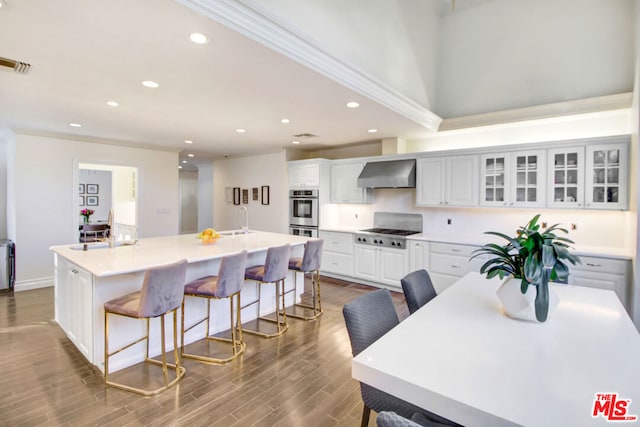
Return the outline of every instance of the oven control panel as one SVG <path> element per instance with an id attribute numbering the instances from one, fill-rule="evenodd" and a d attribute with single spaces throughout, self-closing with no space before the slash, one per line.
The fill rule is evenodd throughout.
<path id="1" fill-rule="evenodd" d="M 406 239 L 388 236 L 366 235 L 361 235 L 355 234 L 354 240 L 356 244 L 360 244 L 394 248 L 403 249 L 406 247 Z"/>

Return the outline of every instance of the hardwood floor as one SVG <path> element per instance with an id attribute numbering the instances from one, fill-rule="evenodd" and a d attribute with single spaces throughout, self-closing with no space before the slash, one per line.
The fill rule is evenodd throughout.
<path id="1" fill-rule="evenodd" d="M 47 425 L 56 426 L 96 425 L 103 426 L 136 426 L 140 425 L 191 426 L 359 426 L 362 404 L 358 383 L 351 378 L 351 350 L 342 314 L 344 304 L 373 288 L 322 277 L 322 299 L 324 314 L 317 321 L 290 320 L 289 330 L 282 337 L 269 340 L 246 334 L 247 350 L 241 358 L 227 365 L 214 366 L 186 360 L 187 376 L 174 388 L 155 397 L 147 398 L 105 386 L 101 373 L 87 362 L 54 321 L 53 288 L 0 295 L 0 364 L 2 371 L 0 378 L 0 425 L 19 426 Z M 408 316 L 403 294 L 392 293 L 400 318 Z M 375 416 L 371 416 L 370 425 L 375 426 Z"/>

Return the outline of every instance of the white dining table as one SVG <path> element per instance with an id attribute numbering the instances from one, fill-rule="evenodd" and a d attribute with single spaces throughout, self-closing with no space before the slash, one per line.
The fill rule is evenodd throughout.
<path id="1" fill-rule="evenodd" d="M 561 301 L 545 324 L 511 319 L 503 313 L 496 292 L 501 283 L 499 279 L 488 280 L 477 273 L 469 273 L 394 328 L 353 359 L 352 374 L 355 379 L 466 426 L 575 426 L 610 425 L 601 407 L 592 417 L 596 395 L 617 393 L 618 400 L 628 400 L 626 416 L 640 416 L 640 335 L 613 291 L 565 285 L 551 285 Z M 635 421 L 621 425 L 640 425 L 640 421 Z"/>

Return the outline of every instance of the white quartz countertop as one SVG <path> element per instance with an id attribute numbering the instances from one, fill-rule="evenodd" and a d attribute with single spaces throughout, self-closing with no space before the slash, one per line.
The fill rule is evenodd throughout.
<path id="1" fill-rule="evenodd" d="M 198 262 L 219 258 L 245 249 L 250 253 L 265 251 L 270 247 L 282 245 L 288 243 L 293 246 L 304 244 L 309 238 L 285 234 L 256 231 L 252 231 L 248 234 L 223 235 L 214 244 L 204 245 L 196 234 L 141 239 L 134 245 L 124 245 L 109 249 L 105 244 L 89 245 L 90 249 L 86 251 L 81 250 L 82 245 L 76 244 L 50 247 L 52 251 L 96 276 L 103 277 L 142 271 L 155 266 L 171 263 L 183 259 L 187 259 L 189 263 Z"/>

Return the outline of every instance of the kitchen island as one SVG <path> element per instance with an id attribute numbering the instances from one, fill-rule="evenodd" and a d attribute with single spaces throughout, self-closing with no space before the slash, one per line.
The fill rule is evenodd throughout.
<path id="1" fill-rule="evenodd" d="M 140 289 L 146 269 L 184 259 L 188 260 L 187 282 L 208 275 L 216 274 L 222 257 L 243 250 L 248 251 L 248 265 L 263 264 L 268 248 L 288 243 L 292 246 L 292 256 L 302 256 L 305 237 L 266 232 L 251 231 L 247 233 L 224 233 L 214 244 L 203 245 L 195 234 L 142 239 L 131 245 L 121 245 L 111 249 L 105 244 L 89 245 L 88 251 L 78 244 L 53 247 L 55 272 L 55 319 L 82 354 L 100 370 L 104 371 L 104 302 Z M 110 321 L 110 347 L 116 348 L 144 335 L 144 322 L 115 316 Z M 110 359 L 110 371 L 114 371 L 144 361 L 145 344 L 142 342 Z M 225 301 L 212 301 L 212 333 L 229 329 L 229 304 Z M 206 307 L 205 300 L 190 298 L 186 301 L 185 325 L 190 325 L 203 317 Z M 275 311 L 275 287 L 264 285 L 262 293 L 261 315 Z M 150 334 L 150 356 L 160 354 L 159 334 L 159 319 L 152 319 Z M 205 325 L 201 325 L 184 336 L 186 345 L 205 337 Z M 246 282 L 241 295 L 242 301 L 249 301 L 256 297 L 256 288 L 253 283 Z M 242 311 L 243 322 L 254 319 L 258 316 L 253 307 Z M 300 287 L 297 295 L 289 294 L 285 304 L 291 306 L 303 291 Z M 288 290 L 293 287 L 293 274 L 290 270 L 284 284 Z M 167 337 L 172 335 L 172 322 L 167 322 L 166 329 Z"/>

